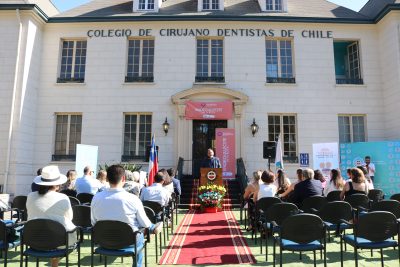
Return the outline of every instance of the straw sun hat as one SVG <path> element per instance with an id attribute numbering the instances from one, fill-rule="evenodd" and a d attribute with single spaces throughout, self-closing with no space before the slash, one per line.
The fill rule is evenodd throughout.
<path id="1" fill-rule="evenodd" d="M 41 175 L 36 177 L 35 178 L 33 182 L 38 185 L 48 186 L 59 185 L 63 184 L 67 181 L 67 177 L 64 175 L 60 173 L 58 166 L 52 165 L 43 168 L 42 171 Z"/>

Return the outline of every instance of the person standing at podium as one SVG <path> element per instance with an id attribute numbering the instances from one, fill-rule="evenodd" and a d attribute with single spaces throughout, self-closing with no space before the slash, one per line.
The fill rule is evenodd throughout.
<path id="1" fill-rule="evenodd" d="M 202 164 L 201 162 L 201 167 L 204 168 L 221 168 L 221 164 L 219 159 L 218 157 L 214 157 L 214 153 L 213 149 L 209 148 L 207 151 L 207 157 L 203 159 Z"/>

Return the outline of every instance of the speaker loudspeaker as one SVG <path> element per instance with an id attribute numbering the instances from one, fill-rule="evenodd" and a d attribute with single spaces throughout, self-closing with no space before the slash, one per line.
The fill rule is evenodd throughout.
<path id="1" fill-rule="evenodd" d="M 263 158 L 265 159 L 269 159 L 273 160 L 275 159 L 276 149 L 276 142 L 272 141 L 264 141 L 263 144 Z"/>

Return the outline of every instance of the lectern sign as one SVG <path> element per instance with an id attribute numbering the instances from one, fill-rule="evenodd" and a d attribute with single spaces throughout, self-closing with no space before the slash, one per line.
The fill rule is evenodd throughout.
<path id="1" fill-rule="evenodd" d="M 207 179 L 211 181 L 215 180 L 217 176 L 215 172 L 211 170 L 211 172 L 210 170 L 207 174 Z"/>
<path id="2" fill-rule="evenodd" d="M 200 180 L 200 186 L 206 185 L 208 184 L 223 185 L 222 174 L 222 168 L 200 168 L 200 175 L 201 173 Z"/>

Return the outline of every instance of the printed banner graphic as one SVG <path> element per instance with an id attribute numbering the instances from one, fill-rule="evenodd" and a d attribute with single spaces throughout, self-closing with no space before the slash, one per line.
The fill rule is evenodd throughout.
<path id="1" fill-rule="evenodd" d="M 220 160 L 222 167 L 223 174 L 223 178 L 234 178 L 235 176 L 236 163 L 235 158 L 235 130 L 226 128 L 216 128 L 216 155 Z"/>
<path id="2" fill-rule="evenodd" d="M 400 141 L 385 141 L 383 142 L 369 142 L 351 143 L 341 144 L 340 147 L 341 170 L 343 177 L 347 178 L 346 170 L 360 165 L 364 165 L 365 156 L 371 156 L 371 161 L 375 166 L 374 187 L 383 190 L 386 196 L 385 198 L 389 199 L 392 194 L 400 192 Z"/>
<path id="3" fill-rule="evenodd" d="M 313 168 L 321 170 L 324 176 L 328 178 L 330 174 L 331 169 L 339 168 L 339 154 L 338 143 L 321 143 L 319 144 L 313 144 Z"/>
<path id="4" fill-rule="evenodd" d="M 214 102 L 200 102 L 186 101 L 185 118 L 188 120 L 198 119 L 205 120 L 228 120 L 232 118 L 233 108 L 232 101 Z"/>

